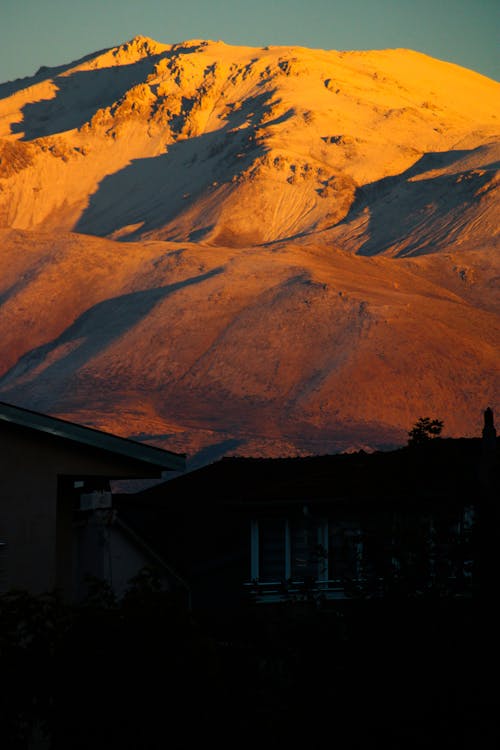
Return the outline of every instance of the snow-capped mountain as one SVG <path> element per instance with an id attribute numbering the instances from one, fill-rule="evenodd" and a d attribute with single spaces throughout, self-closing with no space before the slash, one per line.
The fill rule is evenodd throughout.
<path id="1" fill-rule="evenodd" d="M 0 87 L 0 398 L 188 452 L 198 462 L 227 452 L 278 455 L 404 443 L 407 429 L 424 413 L 443 419 L 449 435 L 474 433 L 484 406 L 499 407 L 500 339 L 498 238 L 499 84 L 476 73 L 409 50 L 329 51 L 289 47 L 246 48 L 197 39 L 169 46 L 140 36 L 125 44 Z"/>

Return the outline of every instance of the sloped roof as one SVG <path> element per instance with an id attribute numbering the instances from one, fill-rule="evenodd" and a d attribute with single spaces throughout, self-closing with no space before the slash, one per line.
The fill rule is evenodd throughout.
<path id="1" fill-rule="evenodd" d="M 146 464 L 158 470 L 183 471 L 185 467 L 185 454 L 178 454 L 105 432 L 0 401 L 0 422 L 10 423 L 31 430 L 66 440 L 72 443 L 90 447 Z"/>
<path id="2" fill-rule="evenodd" d="M 464 497 L 477 485 L 482 454 L 482 442 L 480 438 L 436 439 L 416 450 L 406 447 L 386 452 L 342 454 L 278 459 L 260 458 L 226 457 L 217 462 L 158 484 L 137 494 L 134 499 L 154 505 L 166 503 L 180 507 L 195 504 L 201 507 L 217 504 L 245 505 L 257 503 L 302 502 L 351 502 L 355 500 L 387 501 L 392 497 L 395 501 L 418 502 L 438 498 L 451 500 Z M 134 501 L 133 494 L 128 500 L 131 505 Z"/>

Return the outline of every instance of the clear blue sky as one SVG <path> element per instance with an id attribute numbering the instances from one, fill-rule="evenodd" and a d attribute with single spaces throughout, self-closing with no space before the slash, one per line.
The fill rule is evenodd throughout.
<path id="1" fill-rule="evenodd" d="M 92 52 L 122 43 L 139 34 L 170 44 L 194 38 L 220 40 L 230 44 L 255 46 L 288 44 L 325 49 L 376 49 L 406 47 L 461 65 L 498 80 L 500 76 L 500 0 L 82 0 L 0 0 L 0 83 L 33 74 L 42 65 L 52 66 L 67 63 Z"/>

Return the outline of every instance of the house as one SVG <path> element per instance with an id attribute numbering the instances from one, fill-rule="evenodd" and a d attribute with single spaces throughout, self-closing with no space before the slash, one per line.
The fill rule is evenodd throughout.
<path id="1" fill-rule="evenodd" d="M 139 536 L 115 515 L 110 488 L 111 479 L 164 478 L 164 473 L 184 471 L 184 456 L 0 401 L 0 590 L 23 589 L 35 594 L 59 588 L 67 598 L 84 596 L 87 576 L 105 579 L 119 593 L 134 574 L 153 559 L 168 580 L 176 575 Z"/>
<path id="2" fill-rule="evenodd" d="M 488 561 L 479 548 L 493 549 L 497 534 L 499 445 L 490 410 L 486 411 L 483 438 L 431 439 L 427 444 L 390 451 L 276 459 L 226 458 L 135 494 L 116 496 L 117 512 L 189 581 L 194 608 L 235 607 L 249 601 L 257 603 L 308 600 L 320 603 L 357 596 L 377 597 L 399 593 L 415 596 L 432 591 L 448 596 L 469 596 L 475 587 L 481 558 L 484 568 L 495 564 L 493 558 Z M 483 519 L 481 536 L 477 522 Z"/>

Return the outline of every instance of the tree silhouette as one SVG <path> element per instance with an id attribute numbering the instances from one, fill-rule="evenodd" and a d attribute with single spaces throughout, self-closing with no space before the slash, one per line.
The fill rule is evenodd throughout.
<path id="1" fill-rule="evenodd" d="M 429 417 L 420 417 L 408 433 L 408 445 L 419 445 L 424 444 L 430 440 L 440 436 L 443 428 L 443 421 L 438 419 L 432 419 Z"/>

